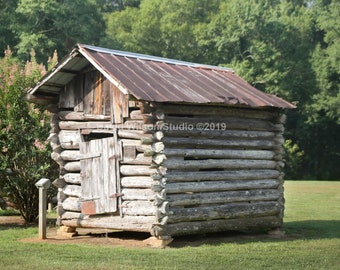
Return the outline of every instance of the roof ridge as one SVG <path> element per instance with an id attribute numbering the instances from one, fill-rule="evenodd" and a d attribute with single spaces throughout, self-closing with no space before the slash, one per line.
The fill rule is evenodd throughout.
<path id="1" fill-rule="evenodd" d="M 118 50 L 104 48 L 90 45 L 82 44 L 76 44 L 81 48 L 82 48 L 99 52 L 104 53 L 112 54 L 114 55 L 127 57 L 132 58 L 140 59 L 148 61 L 152 61 L 165 63 L 170 64 L 186 66 L 196 68 L 198 68 L 216 70 L 232 72 L 234 72 L 233 69 L 225 67 L 210 65 L 190 62 L 161 57 L 144 54 L 130 52 Z"/>

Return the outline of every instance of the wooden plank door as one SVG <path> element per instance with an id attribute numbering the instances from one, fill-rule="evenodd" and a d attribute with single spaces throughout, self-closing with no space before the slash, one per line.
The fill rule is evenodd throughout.
<path id="1" fill-rule="evenodd" d="M 81 161 L 82 189 L 82 213 L 90 215 L 108 213 L 112 213 L 117 211 L 117 190 L 116 171 L 115 148 L 115 144 L 114 140 L 111 136 L 110 138 L 104 138 L 80 143 L 80 152 L 82 157 Z"/>

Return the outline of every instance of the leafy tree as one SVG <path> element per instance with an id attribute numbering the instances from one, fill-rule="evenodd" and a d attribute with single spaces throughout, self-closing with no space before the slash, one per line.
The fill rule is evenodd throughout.
<path id="1" fill-rule="evenodd" d="M 317 31 L 320 33 L 316 49 L 313 55 L 312 54 L 313 67 L 315 71 L 318 88 L 321 90 L 313 96 L 314 102 L 310 109 L 316 113 L 311 116 L 309 120 L 312 122 L 317 122 L 319 117 L 326 117 L 334 120 L 340 125 L 340 66 L 340 24 L 339 20 L 340 12 L 340 2 L 332 0 L 330 4 L 315 10 L 316 16 L 316 23 Z"/>
<path id="2" fill-rule="evenodd" d="M 340 131 L 340 32 L 340 24 L 339 20 L 340 12 L 340 1 L 315 1 L 311 8 L 314 12 L 316 33 L 315 38 L 317 45 L 310 59 L 315 75 L 318 92 L 312 95 L 312 101 L 306 107 L 304 114 L 305 124 L 303 127 L 306 131 L 306 135 L 311 139 L 304 141 L 304 144 L 309 143 L 306 149 L 307 158 L 305 165 L 310 174 L 317 178 L 332 179 L 339 179 L 340 171 L 338 164 L 340 164 L 340 144 L 338 138 Z"/>
<path id="3" fill-rule="evenodd" d="M 214 60 L 214 64 L 227 65 L 235 69 L 237 73 L 258 88 L 266 92 L 279 95 L 292 101 L 306 100 L 315 89 L 310 65 L 308 59 L 313 46 L 310 42 L 312 37 L 310 31 L 310 16 L 304 8 L 284 1 L 270 1 L 266 0 L 252 1 L 239 1 L 231 0 L 222 4 L 220 12 L 209 26 L 209 35 L 204 38 L 215 41 L 215 49 L 218 53 L 218 58 Z M 300 89 L 303 81 L 305 89 Z"/>
<path id="4" fill-rule="evenodd" d="M 299 169 L 302 164 L 304 152 L 300 150 L 298 145 L 293 143 L 291 139 L 287 139 L 284 144 L 285 154 L 286 152 L 285 159 L 285 173 L 289 178 L 290 179 L 300 179 Z"/>
<path id="5" fill-rule="evenodd" d="M 108 12 L 119 11 L 123 10 L 128 7 L 139 7 L 141 0 L 96 0 L 97 4 L 99 5 L 102 12 Z"/>
<path id="6" fill-rule="evenodd" d="M 45 72 L 44 66 L 38 65 L 34 58 L 34 54 L 31 55 L 31 61 L 28 61 L 24 67 L 20 66 L 19 62 L 11 54 L 10 50 L 7 49 L 5 57 L 0 60 L 0 171 L 0 188 L 2 195 L 7 196 L 12 203 L 14 203 L 24 219 L 27 223 L 34 222 L 38 214 L 38 191 L 34 184 L 38 180 L 43 177 L 47 177 L 52 179 L 56 172 L 55 167 L 50 158 L 50 150 L 46 139 L 48 135 L 49 127 L 48 115 L 40 108 L 31 104 L 26 103 L 22 98 L 23 92 L 26 88 L 42 76 Z"/>
<path id="7" fill-rule="evenodd" d="M 7 1 L 9 0 L 0 0 L 0 57 L 3 57 L 7 46 L 15 46 L 18 40 L 14 32 L 11 30 L 10 25 L 11 27 L 13 20 L 14 22 L 14 17 L 13 15 L 15 11 L 17 4 L 18 0 Z"/>
<path id="8" fill-rule="evenodd" d="M 29 59 L 29 53 L 33 48 L 36 52 L 36 58 L 41 62 L 47 58 L 55 50 L 64 55 L 72 48 L 75 43 L 81 43 L 94 44 L 98 43 L 104 32 L 105 28 L 104 21 L 95 0 L 20 0 L 14 14 L 15 20 L 11 25 L 11 29 L 17 33 L 17 37 L 19 41 L 16 45 L 17 53 L 20 58 L 24 60 Z"/>
<path id="9" fill-rule="evenodd" d="M 218 10 L 219 4 L 219 0 L 203 0 L 199 1 L 191 0 L 174 0 L 170 1 L 154 0 L 143 0 L 138 8 L 127 8 L 123 11 L 111 13 L 108 18 L 107 36 L 123 45 L 124 50 L 134 51 L 154 55 L 191 61 L 201 61 L 202 54 L 196 40 L 195 33 L 201 29 L 203 24 L 210 20 L 212 14 Z"/>

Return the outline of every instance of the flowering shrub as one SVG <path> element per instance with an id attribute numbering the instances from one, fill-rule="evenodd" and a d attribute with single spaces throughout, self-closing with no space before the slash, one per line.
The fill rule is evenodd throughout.
<path id="1" fill-rule="evenodd" d="M 38 213 L 38 191 L 34 184 L 41 178 L 46 177 L 52 179 L 56 173 L 55 164 L 51 162 L 49 146 L 47 140 L 49 129 L 49 116 L 44 109 L 32 104 L 25 102 L 22 98 L 25 90 L 42 76 L 46 71 L 45 67 L 39 64 L 35 61 L 34 54 L 31 55 L 31 60 L 23 66 L 13 57 L 10 50 L 7 50 L 4 58 L 0 59 L 0 170 L 0 195 L 8 198 L 17 208 L 26 222 L 30 223 L 36 220 Z"/>

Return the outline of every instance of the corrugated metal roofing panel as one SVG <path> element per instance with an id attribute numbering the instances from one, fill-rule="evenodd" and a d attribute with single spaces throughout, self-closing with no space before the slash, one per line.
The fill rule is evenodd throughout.
<path id="1" fill-rule="evenodd" d="M 33 88 L 28 92 L 32 94 L 36 91 L 40 91 L 45 92 L 49 90 L 44 85 L 45 83 L 48 88 L 48 84 L 67 84 L 75 75 L 71 72 L 68 74 L 63 73 L 63 69 L 71 71 L 79 71 L 85 67 L 89 62 L 93 65 L 109 80 L 113 83 L 125 94 L 130 94 L 141 100 L 159 102 L 180 102 L 200 104 L 219 104 L 234 105 L 238 104 L 253 107 L 267 107 L 294 108 L 295 106 L 286 101 L 275 96 L 264 93 L 253 87 L 237 75 L 230 69 L 181 61 L 145 55 L 112 50 L 92 46 L 82 45 L 77 45 L 73 52 L 55 68 L 55 70 L 49 73 Z M 77 56 L 77 52 L 81 54 L 84 58 Z"/>

